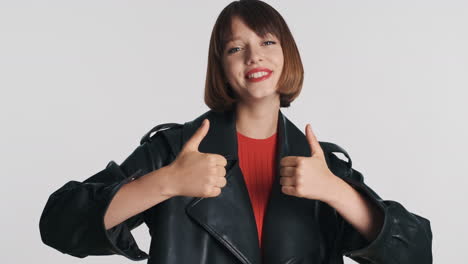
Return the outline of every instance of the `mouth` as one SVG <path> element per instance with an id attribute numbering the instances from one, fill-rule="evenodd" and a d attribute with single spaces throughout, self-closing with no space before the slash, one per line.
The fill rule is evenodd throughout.
<path id="1" fill-rule="evenodd" d="M 257 82 L 262 81 L 269 78 L 271 75 L 273 71 L 267 68 L 262 68 L 258 67 L 260 68 L 255 68 L 247 72 L 245 75 L 246 80 L 250 82 Z"/>

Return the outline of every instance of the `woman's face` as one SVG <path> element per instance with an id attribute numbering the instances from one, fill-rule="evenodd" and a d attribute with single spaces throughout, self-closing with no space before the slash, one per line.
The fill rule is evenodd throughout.
<path id="1" fill-rule="evenodd" d="M 252 101 L 267 98 L 275 98 L 280 96 L 276 92 L 277 88 L 277 84 L 283 69 L 283 51 L 278 39 L 271 34 L 267 34 L 264 38 L 259 37 L 257 34 L 246 26 L 240 18 L 234 17 L 232 23 L 232 40 L 227 43 L 223 55 L 223 67 L 225 75 L 232 88 L 240 97 L 242 101 Z"/>

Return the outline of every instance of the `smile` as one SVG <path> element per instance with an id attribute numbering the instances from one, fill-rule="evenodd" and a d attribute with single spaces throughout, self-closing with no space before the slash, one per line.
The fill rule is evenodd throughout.
<path id="1" fill-rule="evenodd" d="M 272 72 L 272 71 L 260 71 L 247 75 L 246 79 L 250 82 L 257 82 L 262 81 L 269 78 L 271 76 Z"/>

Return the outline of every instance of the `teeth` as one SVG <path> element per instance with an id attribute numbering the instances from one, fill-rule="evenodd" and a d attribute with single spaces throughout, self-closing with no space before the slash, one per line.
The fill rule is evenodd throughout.
<path id="1" fill-rule="evenodd" d="M 254 78 L 258 78 L 264 76 L 268 74 L 268 72 L 258 72 L 248 75 L 248 77 L 249 79 Z"/>

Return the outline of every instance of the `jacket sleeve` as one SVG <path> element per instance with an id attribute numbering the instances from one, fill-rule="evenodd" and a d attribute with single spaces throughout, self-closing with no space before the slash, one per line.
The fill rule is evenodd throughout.
<path id="1" fill-rule="evenodd" d="M 338 221 L 337 250 L 343 255 L 348 257 L 360 263 L 399 264 L 410 264 L 415 263 L 424 264 L 428 264 L 432 263 L 432 232 L 429 220 L 408 211 L 398 202 L 390 200 L 383 200 L 369 187 L 364 182 L 363 175 L 358 171 L 348 166 L 349 164 L 332 154 L 330 158 L 336 169 L 335 174 L 340 177 L 362 194 L 384 212 L 384 221 L 383 226 L 380 232 L 374 240 L 369 242 L 350 224 L 337 213 Z"/>
<path id="2" fill-rule="evenodd" d="M 124 161 L 120 166 L 113 161 L 109 162 L 105 168 L 82 182 L 76 181 L 70 181 L 50 195 L 41 216 L 39 225 L 42 242 L 62 252 L 76 257 L 83 258 L 89 255 L 105 255 L 118 254 L 133 260 L 142 260 L 148 258 L 147 252 L 140 250 L 130 231 L 143 223 L 143 211 L 106 231 L 104 224 L 104 216 L 107 209 L 114 196 L 123 185 L 137 178 L 165 165 L 168 148 L 159 132 L 151 142 L 145 142 L 138 146 Z"/>

